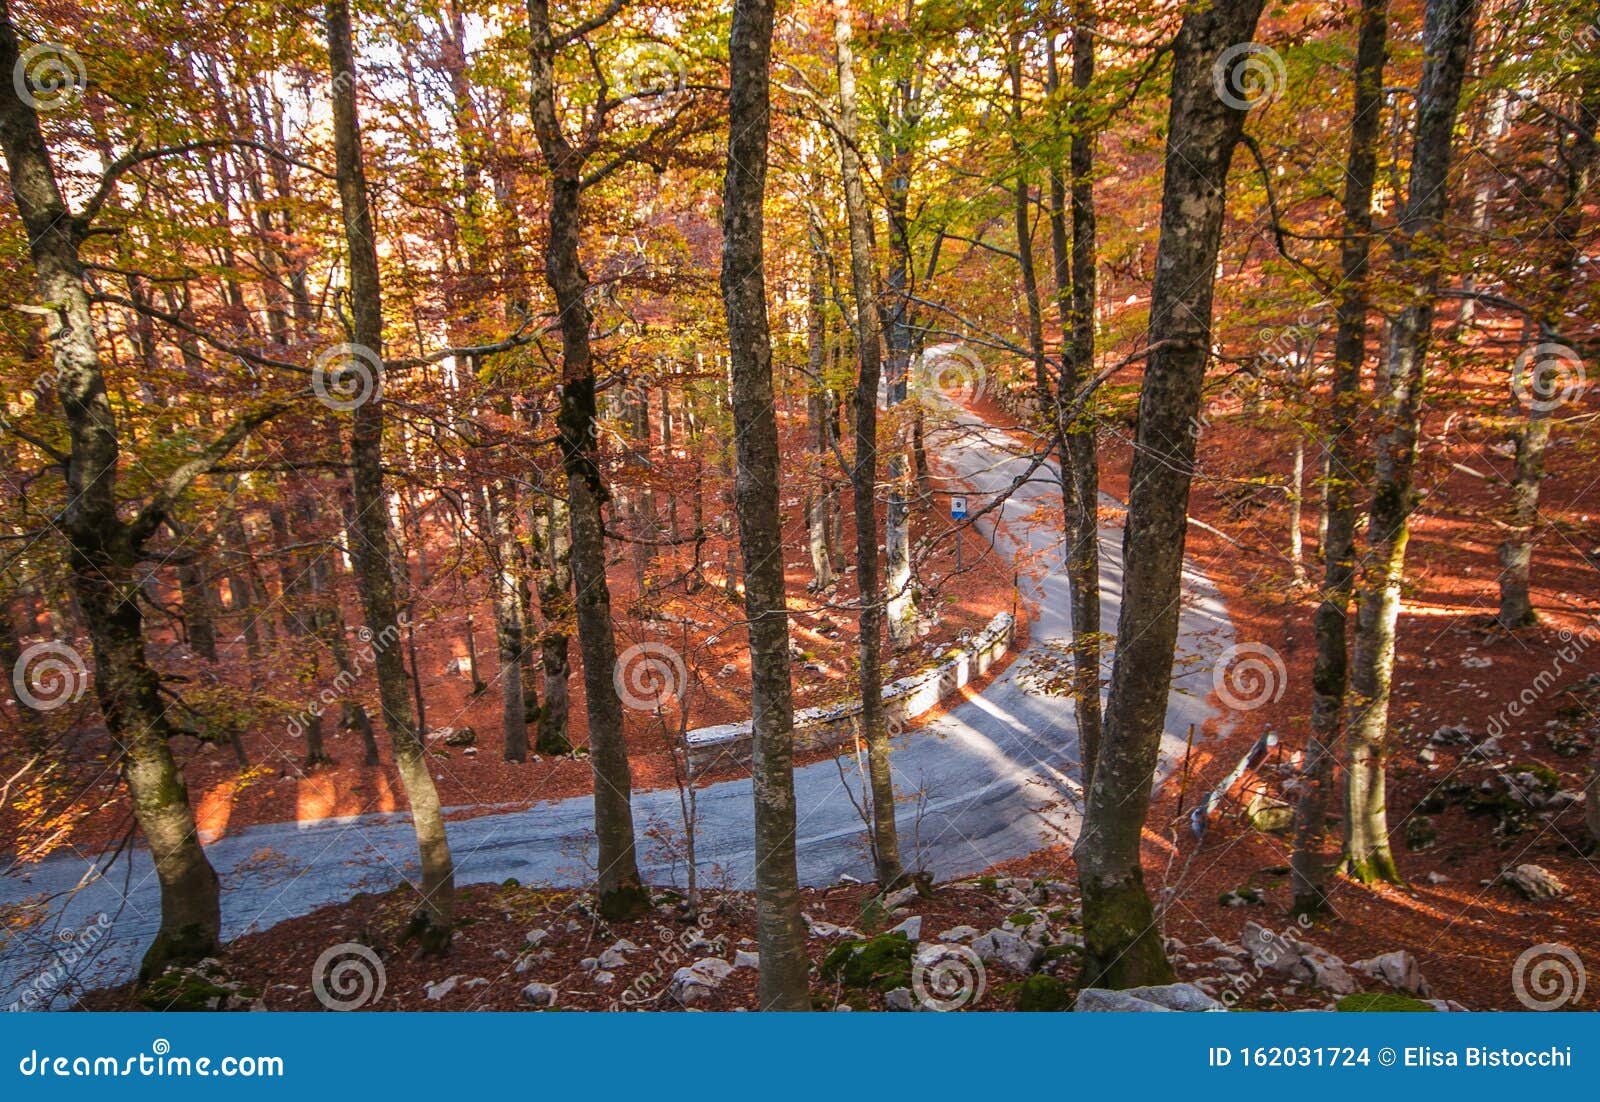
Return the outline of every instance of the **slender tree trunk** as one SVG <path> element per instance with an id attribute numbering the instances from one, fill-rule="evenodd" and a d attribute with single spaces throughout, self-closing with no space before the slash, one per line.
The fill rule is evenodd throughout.
<path id="1" fill-rule="evenodd" d="M 1051 169 L 1051 237 L 1058 312 L 1065 341 L 1060 382 L 1057 389 L 1055 426 L 1061 455 L 1061 476 L 1072 631 L 1074 708 L 1078 723 L 1083 789 L 1088 792 L 1101 739 L 1101 702 L 1100 698 L 1101 632 L 1098 505 L 1099 473 L 1092 402 L 1085 401 L 1077 416 L 1066 416 L 1094 372 L 1097 277 L 1097 223 L 1093 182 L 1095 141 L 1087 103 L 1095 68 L 1093 11 L 1087 4 L 1079 6 L 1073 37 L 1071 80 L 1073 91 L 1069 153 L 1071 236 L 1068 244 L 1067 188 L 1058 169 Z M 1057 83 L 1053 36 L 1047 36 L 1048 81 L 1053 94 Z"/>
<path id="2" fill-rule="evenodd" d="M 545 272 L 559 311 L 563 366 L 558 425 L 570 506 L 571 566 L 577 596 L 576 616 L 583 667 L 598 846 L 597 902 L 604 918 L 621 921 L 644 913 L 650 902 L 637 868 L 631 800 L 631 775 L 624 736 L 622 707 L 615 682 L 616 656 L 606 564 L 602 507 L 609 497 L 597 461 L 596 388 L 589 334 L 588 279 L 580 261 L 581 197 L 584 156 L 567 141 L 558 121 L 554 76 L 555 43 L 550 23 L 548 0 L 529 0 L 532 115 L 551 183 Z"/>
<path id="3" fill-rule="evenodd" d="M 1325 522 L 1319 544 L 1323 566 L 1322 595 L 1313 617 L 1316 648 L 1312 677 L 1313 707 L 1295 810 L 1292 888 L 1296 913 L 1315 913 L 1325 910 L 1327 810 L 1342 733 L 1341 710 L 1348 679 L 1347 623 L 1354 573 L 1355 539 L 1355 491 L 1362 483 L 1355 425 L 1361 399 L 1361 372 L 1366 353 L 1368 294 L 1366 285 L 1372 234 L 1372 197 L 1376 179 L 1383 98 L 1383 77 L 1387 47 L 1387 0 L 1362 0 L 1343 206 L 1344 229 L 1328 426 L 1326 431 Z"/>
<path id="4" fill-rule="evenodd" d="M 1374 489 L 1370 507 L 1368 546 L 1363 563 L 1350 682 L 1346 703 L 1349 736 L 1344 866 L 1358 880 L 1401 880 L 1388 843 L 1385 762 L 1389 702 L 1410 516 L 1415 507 L 1414 472 L 1420 428 L 1425 365 L 1439 284 L 1438 253 L 1440 229 L 1447 204 L 1453 130 L 1478 7 L 1477 0 L 1428 0 L 1424 31 L 1425 63 L 1420 87 L 1408 198 L 1396 235 L 1406 304 L 1391 325 L 1380 419 L 1383 429 L 1374 442 Z"/>
<path id="5" fill-rule="evenodd" d="M 541 684 L 543 699 L 538 718 L 535 751 L 541 755 L 562 756 L 570 754 L 572 749 L 568 736 L 570 661 L 570 633 L 575 614 L 571 595 L 572 585 L 569 556 L 569 521 L 565 501 L 552 495 L 540 509 L 535 520 L 535 551 L 539 561 L 538 592 L 544 627 L 539 638 Z"/>
<path id="6" fill-rule="evenodd" d="M 1148 361 L 1141 390 L 1124 547 L 1124 585 L 1111 689 L 1083 827 L 1075 851 L 1082 891 L 1086 950 L 1083 984 L 1121 987 L 1168 982 L 1172 977 L 1141 871 L 1141 840 L 1168 702 L 1179 616 L 1186 516 L 1195 450 L 1194 427 L 1209 350 L 1214 270 L 1220 239 L 1229 164 L 1242 130 L 1244 111 L 1226 104 L 1213 88 L 1212 67 L 1226 47 L 1250 40 L 1263 0 L 1219 0 L 1185 17 L 1175 42 L 1161 225 L 1151 303 Z"/>
<path id="7" fill-rule="evenodd" d="M 522 583 L 517 570 L 519 558 L 514 527 L 514 510 L 507 500 L 507 486 L 498 480 L 485 488 L 484 501 L 494 548 L 493 602 L 502 702 L 502 727 L 505 761 L 524 762 L 528 753 L 527 706 L 523 681 L 523 653 L 526 645 L 521 602 Z"/>
<path id="8" fill-rule="evenodd" d="M 18 80 L 0 82 L 0 132 L 13 198 L 26 234 L 39 302 L 53 305 L 57 314 L 48 321 L 56 394 L 68 427 L 67 505 L 57 522 L 66 537 L 72 588 L 93 642 L 95 694 L 114 743 L 122 747 L 120 766 L 138 822 L 148 844 L 160 885 L 161 924 L 141 963 L 140 982 L 156 977 L 168 963 L 191 963 L 216 952 L 220 927 L 219 882 L 199 843 L 187 791 L 168 742 L 177 733 L 169 721 L 157 674 L 146 661 L 142 614 L 136 593 L 144 542 L 164 518 L 164 509 L 143 510 L 133 522 L 119 517 L 116 490 L 120 440 L 102 369 L 95 327 L 78 253 L 89 225 L 68 212 L 35 109 Z M 21 74 L 23 64 L 7 0 L 0 0 L 0 73 Z"/>
<path id="9" fill-rule="evenodd" d="M 353 519 L 349 527 L 352 556 L 373 649 L 383 720 L 391 739 L 394 759 L 408 800 L 419 847 L 422 879 L 420 901 L 409 930 L 426 953 L 447 953 L 452 937 L 454 893 L 453 868 L 445 825 L 419 725 L 408 694 L 408 677 L 397 643 L 402 626 L 396 599 L 389 510 L 382 466 L 384 415 L 382 393 L 383 324 L 378 263 L 362 155 L 348 0 L 329 0 L 325 12 L 331 78 L 336 175 L 348 255 L 353 344 L 362 352 L 350 369 L 373 372 L 371 395 L 352 412 L 351 447 Z"/>
<path id="10" fill-rule="evenodd" d="M 911 296 L 912 291 L 911 222 L 908 209 L 912 166 L 909 134 L 918 125 L 920 71 L 913 78 L 898 75 L 890 91 L 895 108 L 889 112 L 884 170 L 888 190 L 885 197 L 889 255 L 886 292 L 888 303 L 886 395 L 890 411 L 906 403 L 913 346 Z M 898 650 L 912 646 L 917 639 L 918 615 L 912 577 L 909 504 L 907 499 L 908 463 L 904 426 L 897 419 L 889 463 L 885 533 L 886 619 L 891 645 Z"/>
<path id="11" fill-rule="evenodd" d="M 1520 360 L 1523 378 L 1514 381 L 1514 388 L 1527 406 L 1526 421 L 1518 436 L 1507 518 L 1507 535 L 1497 551 L 1500 563 L 1498 623 L 1511 630 L 1537 621 L 1528 587 L 1545 453 L 1550 438 L 1552 413 L 1567 398 L 1558 388 L 1572 383 L 1578 357 L 1564 358 L 1569 349 L 1557 337 L 1567 311 L 1572 283 L 1582 256 L 1581 232 L 1584 206 L 1593 178 L 1596 160 L 1596 127 L 1600 112 L 1600 91 L 1589 59 L 1585 87 L 1575 108 L 1577 131 L 1558 162 L 1566 165 L 1566 180 L 1562 203 L 1551 225 L 1556 253 L 1548 268 L 1545 283 L 1549 295 L 1540 320 L 1539 345 Z"/>
<path id="12" fill-rule="evenodd" d="M 873 262 L 873 242 L 858 149 L 859 127 L 850 12 L 841 6 L 836 17 L 835 40 L 840 99 L 838 143 L 848 219 L 859 375 L 855 397 L 855 452 L 851 472 L 856 530 L 857 576 L 860 606 L 859 628 L 860 730 L 867 747 L 875 876 L 884 891 L 903 878 L 895 813 L 894 788 L 881 712 L 881 633 L 883 606 L 878 574 L 877 511 L 877 397 L 881 376 L 881 337 Z"/>
<path id="13" fill-rule="evenodd" d="M 734 420 L 739 426 L 735 490 L 749 628 L 753 720 L 752 769 L 756 863 L 756 923 L 760 962 L 758 997 L 762 1010 L 808 1010 L 810 1005 L 805 926 L 801 917 L 795 844 L 796 816 L 793 771 L 793 713 L 781 519 L 779 513 L 779 452 L 764 274 L 763 215 L 770 120 L 768 73 L 773 26 L 773 0 L 736 0 L 729 40 L 731 94 L 722 222 L 724 242 L 721 281 L 729 335 Z"/>

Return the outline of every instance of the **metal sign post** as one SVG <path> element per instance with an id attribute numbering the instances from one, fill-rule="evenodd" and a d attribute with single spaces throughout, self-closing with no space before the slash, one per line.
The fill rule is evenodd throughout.
<path id="1" fill-rule="evenodd" d="M 959 573 L 962 567 L 962 541 L 959 523 L 968 516 L 967 499 L 964 495 L 953 495 L 951 499 L 950 514 L 953 521 L 958 523 L 956 531 L 956 568 Z"/>

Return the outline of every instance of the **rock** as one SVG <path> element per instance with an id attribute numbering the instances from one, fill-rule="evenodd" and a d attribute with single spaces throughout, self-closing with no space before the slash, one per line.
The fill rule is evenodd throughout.
<path id="1" fill-rule="evenodd" d="M 920 942 L 923 920 L 921 916 L 911 916 L 887 932 L 892 933 L 903 933 L 910 942 Z"/>
<path id="2" fill-rule="evenodd" d="M 491 981 L 489 979 L 481 977 L 474 977 L 463 982 L 461 986 L 463 990 L 469 990 L 484 987 L 489 985 Z"/>
<path id="3" fill-rule="evenodd" d="M 966 925 L 960 925 L 947 930 L 939 934 L 937 939 L 943 942 L 966 942 L 980 935 L 980 931 L 974 927 Z"/>
<path id="4" fill-rule="evenodd" d="M 1454 1000 L 1434 999 L 1428 999 L 1424 1001 L 1438 1012 L 1468 1012 L 1468 1008 Z"/>
<path id="5" fill-rule="evenodd" d="M 1319 947 L 1303 942 L 1296 942 L 1302 961 L 1311 970 L 1311 978 L 1317 987 L 1334 994 L 1343 995 L 1354 993 L 1357 989 L 1357 985 L 1341 958 Z"/>
<path id="6" fill-rule="evenodd" d="M 1425 998 L 1431 994 L 1429 985 L 1421 973 L 1419 963 L 1412 953 L 1404 950 L 1396 950 L 1371 958 L 1355 962 L 1352 966 L 1357 972 L 1407 994 L 1420 996 Z"/>
<path id="7" fill-rule="evenodd" d="M 598 958 L 594 957 L 587 957 L 580 959 L 579 964 L 580 968 L 586 972 L 591 972 L 596 970 L 599 966 Z"/>
<path id="8" fill-rule="evenodd" d="M 909 1012 L 915 1010 L 916 1006 L 912 991 L 903 987 L 890 990 L 885 995 L 885 1008 L 890 1011 Z"/>
<path id="9" fill-rule="evenodd" d="M 470 725 L 449 730 L 443 737 L 444 745 L 455 747 L 465 747 L 474 746 L 476 742 L 475 730 Z"/>
<path id="10" fill-rule="evenodd" d="M 1168 1007 L 1136 997 L 1123 991 L 1089 988 L 1080 992 L 1075 1008 L 1077 1012 L 1171 1012 Z"/>
<path id="11" fill-rule="evenodd" d="M 1041 949 L 1012 931 L 1001 929 L 994 929 L 974 940 L 971 947 L 985 962 L 999 962 L 1018 972 L 1031 973 L 1043 955 Z"/>
<path id="12" fill-rule="evenodd" d="M 606 970 L 598 970 L 593 977 L 593 982 L 599 986 L 610 986 L 615 980 L 615 976 L 613 972 Z"/>
<path id="13" fill-rule="evenodd" d="M 1288 803 L 1258 793 L 1250 801 L 1246 808 L 1246 816 L 1253 829 L 1266 833 L 1281 833 L 1290 830 L 1293 824 L 1293 809 Z"/>
<path id="14" fill-rule="evenodd" d="M 596 968 L 604 970 L 612 970 L 626 965 L 627 961 L 626 956 L 620 951 L 613 947 L 602 952 L 596 960 Z"/>
<path id="15" fill-rule="evenodd" d="M 460 983 L 461 977 L 456 974 L 436 983 L 425 986 L 426 997 L 431 1001 L 439 1001 L 454 991 Z"/>
<path id="16" fill-rule="evenodd" d="M 829 939 L 839 938 L 860 939 L 862 934 L 852 928 L 823 921 L 810 922 L 809 930 L 810 936 Z"/>
<path id="17" fill-rule="evenodd" d="M 1128 988 L 1124 993 L 1173 1011 L 1194 1012 L 1208 1012 L 1226 1010 L 1225 1006 L 1192 984 L 1176 983 L 1163 985 Z"/>
<path id="18" fill-rule="evenodd" d="M 759 969 L 759 953 L 737 950 L 734 957 L 733 965 L 734 969 L 744 968 Z"/>
<path id="19" fill-rule="evenodd" d="M 557 989 L 552 985 L 541 982 L 533 982 L 523 988 L 521 994 L 523 1002 L 533 1007 L 554 1007 L 557 1002 Z"/>
<path id="20" fill-rule="evenodd" d="M 1503 874 L 1500 879 L 1530 901 L 1539 901 L 1560 898 L 1567 894 L 1568 888 L 1556 875 L 1536 864 L 1523 864 Z"/>
<path id="21" fill-rule="evenodd" d="M 627 938 L 623 938 L 612 944 L 611 949 L 621 953 L 627 953 L 640 951 L 640 947 Z"/>
<path id="22" fill-rule="evenodd" d="M 1431 871 L 1426 874 L 1425 878 L 1430 885 L 1437 885 L 1450 881 L 1450 877 L 1436 871 Z"/>
<path id="23" fill-rule="evenodd" d="M 897 890 L 882 897 L 882 903 L 885 909 L 892 911 L 896 908 L 908 905 L 918 898 L 918 888 L 913 884 Z"/>
<path id="24" fill-rule="evenodd" d="M 1257 889 L 1249 887 L 1240 887 L 1221 894 L 1218 899 L 1220 905 L 1231 907 L 1238 907 L 1250 905 L 1264 905 L 1265 900 Z"/>
<path id="25" fill-rule="evenodd" d="M 732 965 L 717 958 L 705 958 L 677 970 L 669 984 L 667 995 L 682 1006 L 689 1007 L 704 1003 L 733 969 Z"/>

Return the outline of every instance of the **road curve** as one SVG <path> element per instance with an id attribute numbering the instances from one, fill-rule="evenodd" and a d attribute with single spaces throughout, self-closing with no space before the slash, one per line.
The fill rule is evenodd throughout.
<path id="1" fill-rule="evenodd" d="M 1077 733 L 1070 700 L 1031 690 L 1028 668 L 1070 637 L 1070 608 L 1059 540 L 1059 492 L 1053 468 L 1043 467 L 1000 508 L 1001 527 L 985 526 L 998 551 L 1022 563 L 1049 564 L 1024 574 L 1019 584 L 1032 616 L 1029 646 L 983 692 L 896 740 L 892 757 L 904 857 L 942 879 L 967 874 L 1072 838 L 1080 816 Z M 405 813 L 247 827 L 205 847 L 222 880 L 224 936 L 230 939 L 367 891 L 384 890 L 417 873 L 414 836 Z M 75 968 L 77 985 L 95 986 L 129 979 L 159 922 L 159 892 L 149 855 L 142 847 L 108 873 L 72 890 L 93 868 L 88 858 L 62 854 L 0 879 L 0 905 L 45 893 L 58 897 L 38 937 L 9 944 L 0 960 L 0 1007 L 12 1005 L 49 966 L 63 930 L 88 931 L 102 913 L 112 917 L 87 964 Z M 587 883 L 592 862 L 591 800 L 586 795 L 449 823 L 458 882 Z M 845 874 L 871 876 L 852 759 L 820 761 L 796 771 L 799 870 L 804 883 L 823 886 Z M 1188 727 L 1211 718 L 1205 701 L 1212 690 L 1211 657 L 1233 643 L 1233 632 L 1218 592 L 1204 576 L 1186 568 L 1178 654 L 1163 743 L 1162 776 L 1180 760 Z M 743 779 L 711 784 L 698 792 L 697 862 L 703 884 L 741 888 L 752 882 L 751 785 Z M 1007 487 L 1027 466 L 1005 434 L 964 412 L 929 442 L 948 476 L 969 487 L 974 511 Z M 672 838 L 682 835 L 676 790 L 636 792 L 632 801 L 638 827 L 660 825 Z M 1104 529 L 1102 536 L 1102 610 L 1106 627 L 1116 624 L 1121 589 L 1121 532 Z M 642 872 L 656 883 L 682 882 L 682 863 L 642 839 Z"/>

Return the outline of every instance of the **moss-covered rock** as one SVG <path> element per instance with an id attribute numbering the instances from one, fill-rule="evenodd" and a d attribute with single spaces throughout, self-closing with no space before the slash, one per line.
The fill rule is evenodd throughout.
<path id="1" fill-rule="evenodd" d="M 1072 990 L 1066 983 L 1056 977 L 1040 973 L 1031 976 L 1021 984 L 1016 997 L 1015 1009 L 1025 1012 L 1053 1012 L 1070 1010 L 1073 1000 Z"/>
<path id="2" fill-rule="evenodd" d="M 249 1010 L 261 997 L 260 992 L 230 979 L 209 959 L 193 967 L 173 967 L 147 983 L 139 992 L 138 1001 L 149 1010 L 164 1012 L 196 1012 Z"/>
<path id="3" fill-rule="evenodd" d="M 840 982 L 844 987 L 875 991 L 885 993 L 898 987 L 911 987 L 913 946 L 903 933 L 896 932 L 863 939 L 851 939 L 840 942 L 826 956 L 821 967 L 822 978 Z"/>
<path id="4" fill-rule="evenodd" d="M 1392 993 L 1356 993 L 1341 998 L 1336 1004 L 1336 1010 L 1340 1012 L 1434 1012 L 1437 1008 L 1424 1001 L 1408 996 Z"/>

